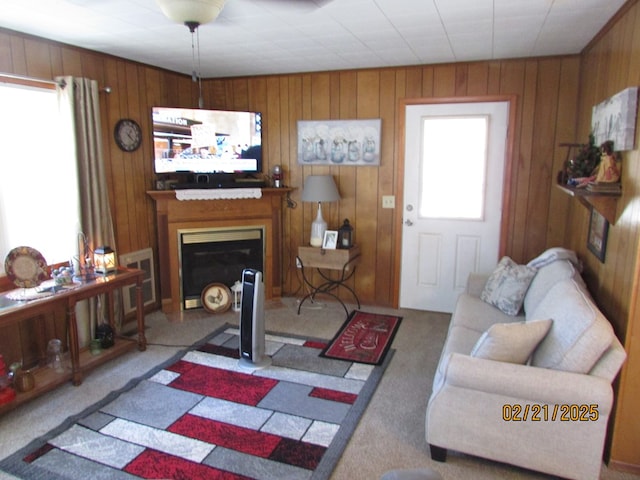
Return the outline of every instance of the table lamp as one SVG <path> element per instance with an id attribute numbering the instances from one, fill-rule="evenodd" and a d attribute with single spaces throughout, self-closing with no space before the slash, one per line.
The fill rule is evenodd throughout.
<path id="1" fill-rule="evenodd" d="M 324 234 L 327 229 L 327 224 L 322 217 L 321 202 L 331 202 L 340 200 L 340 196 L 333 178 L 331 175 L 310 175 L 305 180 L 302 195 L 302 202 L 318 202 L 317 218 L 312 222 L 310 240 L 310 245 L 316 247 L 322 247 Z"/>

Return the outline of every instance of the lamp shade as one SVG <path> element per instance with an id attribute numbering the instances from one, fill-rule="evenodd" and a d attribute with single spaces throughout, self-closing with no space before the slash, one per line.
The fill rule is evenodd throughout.
<path id="1" fill-rule="evenodd" d="M 307 202 L 331 202 L 340 200 L 340 196 L 333 178 L 331 175 L 310 175 L 305 180 L 302 195 L 302 201 Z"/>
<path id="2" fill-rule="evenodd" d="M 163 13 L 170 19 L 181 24 L 192 23 L 196 23 L 200 25 L 210 22 L 218 16 L 224 6 L 226 0 L 156 0 Z"/>

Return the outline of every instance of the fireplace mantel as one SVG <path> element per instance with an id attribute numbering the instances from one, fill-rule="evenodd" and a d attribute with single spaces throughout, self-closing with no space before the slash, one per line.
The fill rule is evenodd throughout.
<path id="1" fill-rule="evenodd" d="M 174 190 L 158 191 L 147 191 L 148 195 L 155 200 L 158 238 L 159 277 L 162 306 L 164 312 L 175 312 L 181 310 L 179 263 L 178 231 L 186 229 L 261 226 L 265 227 L 265 251 L 263 279 L 265 287 L 265 295 L 267 299 L 281 296 L 282 290 L 282 221 L 283 197 L 292 190 L 288 188 L 263 188 L 261 198 L 220 200 L 178 200 Z"/>

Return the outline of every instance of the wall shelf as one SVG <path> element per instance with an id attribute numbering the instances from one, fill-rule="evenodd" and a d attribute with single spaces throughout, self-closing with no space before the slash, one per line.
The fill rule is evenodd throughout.
<path id="1" fill-rule="evenodd" d="M 555 186 L 567 194 L 578 199 L 582 204 L 589 208 L 593 207 L 602 215 L 603 215 L 611 225 L 615 224 L 617 216 L 617 201 L 621 194 L 619 193 L 611 193 L 595 192 L 589 191 L 583 188 L 578 188 L 557 184 Z"/>

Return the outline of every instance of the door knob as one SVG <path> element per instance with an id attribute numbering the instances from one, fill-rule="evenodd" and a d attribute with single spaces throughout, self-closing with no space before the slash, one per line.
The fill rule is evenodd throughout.
<path id="1" fill-rule="evenodd" d="M 409 219 L 408 219 L 404 222 L 406 226 L 412 226 L 413 224 L 413 222 Z"/>

